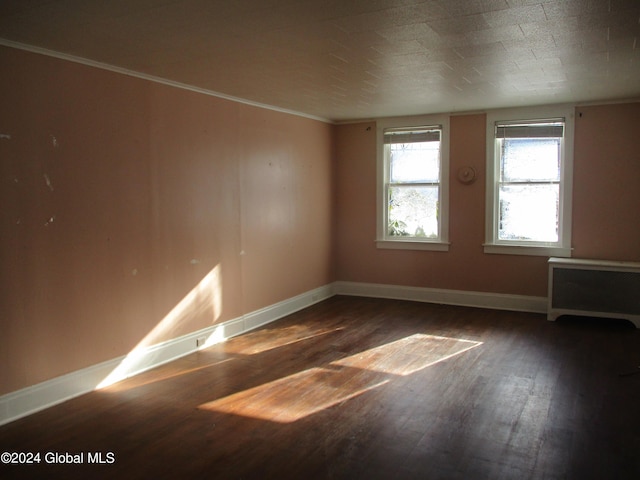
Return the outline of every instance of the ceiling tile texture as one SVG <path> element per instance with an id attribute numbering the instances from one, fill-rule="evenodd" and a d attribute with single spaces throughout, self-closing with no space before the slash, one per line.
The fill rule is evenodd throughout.
<path id="1" fill-rule="evenodd" d="M 640 0 L 234 0 L 1 0 L 0 5 L 0 37 L 6 43 L 41 48 L 200 88 L 216 93 L 324 119 L 338 121 L 441 112 L 473 111 L 491 108 L 571 102 L 607 101 L 640 97 Z"/>

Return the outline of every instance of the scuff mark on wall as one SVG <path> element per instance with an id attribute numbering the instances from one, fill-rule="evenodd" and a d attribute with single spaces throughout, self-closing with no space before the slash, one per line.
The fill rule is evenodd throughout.
<path id="1" fill-rule="evenodd" d="M 51 224 L 55 221 L 55 215 L 54 215 L 50 217 L 44 224 L 45 227 L 49 226 Z"/>
<path id="2" fill-rule="evenodd" d="M 5 139 L 10 140 L 12 138 L 10 134 L 0 134 L 0 139 Z"/>
<path id="3" fill-rule="evenodd" d="M 50 134 L 51 141 L 52 145 L 54 148 L 58 148 L 59 146 L 59 144 L 57 138 L 52 134 Z"/>
<path id="4" fill-rule="evenodd" d="M 50 177 L 45 173 L 43 176 L 46 184 L 50 191 L 54 192 L 54 189 L 51 182 Z"/>

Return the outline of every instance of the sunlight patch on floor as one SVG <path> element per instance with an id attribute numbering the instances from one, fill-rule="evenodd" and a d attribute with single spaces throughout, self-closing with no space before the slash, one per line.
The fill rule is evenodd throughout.
<path id="1" fill-rule="evenodd" d="M 454 356 L 481 345 L 481 342 L 421 334 L 417 334 L 380 346 L 335 362 L 332 364 L 366 369 L 394 375 L 406 376 L 421 370 L 436 363 L 446 360 Z"/>
<path id="2" fill-rule="evenodd" d="M 312 339 L 313 338 L 333 333 L 344 330 L 344 327 L 312 329 L 308 327 L 299 325 L 293 325 L 288 327 L 271 329 L 267 328 L 251 333 L 245 334 L 234 342 L 225 346 L 225 352 L 234 354 L 253 355 Z"/>
<path id="3" fill-rule="evenodd" d="M 290 423 L 345 401 L 388 382 L 389 379 L 368 371 L 360 371 L 355 374 L 338 369 L 334 370 L 327 368 L 312 368 L 299 373 L 201 405 L 201 409 L 249 417 L 281 423 Z"/>
<path id="4" fill-rule="evenodd" d="M 103 391 L 110 393 L 120 392 L 129 390 L 164 381 L 183 376 L 190 375 L 210 369 L 235 360 L 235 358 L 227 358 L 193 368 L 186 368 L 180 364 L 176 364 L 176 368 L 169 368 L 167 371 L 167 366 L 164 367 L 160 375 L 156 371 L 143 373 L 113 384 L 102 387 Z"/>
<path id="5" fill-rule="evenodd" d="M 482 344 L 481 342 L 420 334 L 417 334 L 332 362 L 322 367 L 315 367 L 199 406 L 200 409 L 243 416 L 281 423 L 291 423 L 336 405 L 392 381 L 395 376 L 406 376 L 465 352 Z"/>

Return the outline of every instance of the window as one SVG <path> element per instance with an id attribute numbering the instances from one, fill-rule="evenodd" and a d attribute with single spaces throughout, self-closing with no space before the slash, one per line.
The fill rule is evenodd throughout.
<path id="1" fill-rule="evenodd" d="M 507 114 L 500 118 L 499 113 L 489 115 L 488 131 L 487 238 L 485 249 L 486 253 L 507 253 L 543 255 L 570 256 L 570 178 L 572 127 L 570 112 L 562 112 L 563 116 L 533 117 L 522 120 Z"/>
<path id="2" fill-rule="evenodd" d="M 448 150 L 445 139 L 448 122 L 439 123 L 418 123 L 413 126 L 399 126 L 382 123 L 379 127 L 380 157 L 379 163 L 378 214 L 378 248 L 395 248 L 447 250 L 448 162 Z"/>

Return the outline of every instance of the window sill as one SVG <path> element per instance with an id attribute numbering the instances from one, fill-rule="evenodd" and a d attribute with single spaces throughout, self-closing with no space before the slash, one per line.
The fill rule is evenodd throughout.
<path id="1" fill-rule="evenodd" d="M 378 249 L 389 249 L 412 250 L 437 251 L 449 251 L 449 242 L 434 241 L 426 242 L 428 241 L 405 240 L 377 240 L 376 245 Z"/>
<path id="2" fill-rule="evenodd" d="M 571 257 L 572 248 L 563 247 L 543 246 L 525 245 L 483 244 L 485 254 L 499 254 L 516 255 L 558 257 Z"/>

